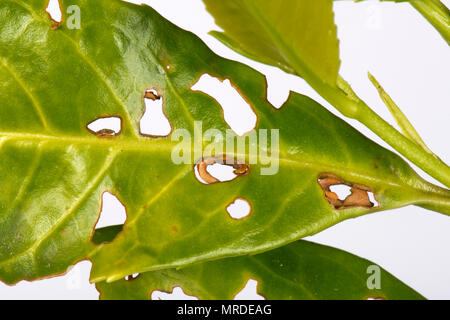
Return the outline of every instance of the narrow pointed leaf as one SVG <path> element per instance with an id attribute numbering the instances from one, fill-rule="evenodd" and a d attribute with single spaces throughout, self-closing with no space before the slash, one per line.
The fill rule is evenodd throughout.
<path id="1" fill-rule="evenodd" d="M 417 144 L 429 153 L 434 154 L 427 146 L 413 126 L 405 115 L 389 95 L 379 83 L 373 75 L 369 73 L 369 78 L 377 90 L 381 98 L 396 121 L 402 131 L 404 135 Z"/>

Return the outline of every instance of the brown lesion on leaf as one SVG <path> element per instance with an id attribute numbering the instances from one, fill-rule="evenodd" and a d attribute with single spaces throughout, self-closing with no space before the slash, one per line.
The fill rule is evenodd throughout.
<path id="1" fill-rule="evenodd" d="M 370 201 L 369 196 L 369 192 L 374 193 L 372 189 L 366 186 L 359 184 L 349 182 L 334 175 L 330 174 L 323 174 L 318 177 L 318 182 L 322 189 L 324 193 L 326 199 L 334 208 L 339 210 L 344 209 L 361 207 L 370 209 L 376 205 Z M 345 185 L 350 187 L 350 194 L 344 199 L 339 199 L 339 196 L 334 192 L 331 189 L 332 186 L 337 186 L 340 185 Z"/>
<path id="2" fill-rule="evenodd" d="M 250 170 L 250 166 L 247 164 L 234 158 L 224 155 L 221 156 L 204 158 L 197 164 L 198 173 L 200 177 L 205 183 L 210 184 L 221 182 L 221 181 L 211 175 L 207 170 L 208 167 L 217 163 L 231 166 L 235 169 L 233 173 L 238 176 L 243 176 L 248 174 Z"/>
<path id="3" fill-rule="evenodd" d="M 180 233 L 178 232 L 180 231 L 178 226 L 176 225 L 172 225 L 170 228 L 172 232 L 172 233 L 176 234 Z"/>

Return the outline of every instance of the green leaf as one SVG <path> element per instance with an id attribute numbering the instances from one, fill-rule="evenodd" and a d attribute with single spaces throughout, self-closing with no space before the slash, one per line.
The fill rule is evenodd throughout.
<path id="1" fill-rule="evenodd" d="M 339 54 L 339 46 L 332 8 L 332 0 L 282 0 L 274 1 L 252 0 L 230 0 L 226 1 L 204 0 L 208 11 L 213 15 L 218 25 L 223 28 L 225 32 L 213 32 L 212 34 L 238 52 L 252 59 L 268 64 L 277 66 L 291 73 L 297 73 L 307 79 L 312 74 L 331 86 L 335 86 L 340 65 Z"/>
<path id="2" fill-rule="evenodd" d="M 144 273 L 131 280 L 122 279 L 112 283 L 100 282 L 95 285 L 100 293 L 100 299 L 109 300 L 146 300 L 151 299 L 151 293 L 156 290 L 170 292 L 177 286 L 181 287 L 186 294 L 208 300 L 232 300 L 245 285 L 249 279 L 258 280 L 257 292 L 268 300 L 313 299 L 345 299 L 360 300 L 369 298 L 394 300 L 407 299 L 423 299 L 422 296 L 387 272 L 369 261 L 337 249 L 305 241 L 298 241 L 281 248 L 253 256 L 248 256 L 224 259 L 196 265 L 179 270 L 169 269 Z"/>
<path id="3" fill-rule="evenodd" d="M 369 140 L 312 100 L 295 93 L 281 110 L 274 109 L 266 100 L 265 77 L 248 67 L 216 56 L 195 36 L 174 26 L 150 8 L 114 0 L 79 1 L 81 29 L 68 29 L 65 17 L 59 26 L 55 26 L 44 11 L 47 1 L 4 0 L 0 5 L 0 130 L 0 278 L 8 284 L 61 273 L 79 259 L 91 259 L 93 263 L 92 281 L 116 280 L 133 273 L 187 265 L 226 257 L 263 252 L 315 233 L 346 219 L 382 210 L 413 204 L 450 209 L 449 192 L 426 183 L 400 158 Z M 272 175 L 260 175 L 267 164 L 250 164 L 250 172 L 230 182 L 205 185 L 196 180 L 193 168 L 199 157 L 190 164 L 174 164 L 171 157 L 178 140 L 146 136 L 140 133 L 139 122 L 144 112 L 144 91 L 154 88 L 163 99 L 165 112 L 173 129 L 186 129 L 194 136 L 194 121 L 202 121 L 204 131 L 213 128 L 223 133 L 229 128 L 217 101 L 204 93 L 190 90 L 204 73 L 230 80 L 258 115 L 257 129 L 280 129 L 279 173 Z M 128 217 L 123 230 L 112 243 L 97 245 L 91 239 L 101 207 L 101 196 L 104 191 L 114 193 L 126 208 Z M 317 179 L 332 176 L 356 189 L 359 195 L 370 189 L 376 196 L 380 206 L 341 206 L 339 210 L 331 203 L 333 194 L 324 192 Z M 94 134 L 85 126 L 98 117 L 116 116 L 122 118 L 122 128 L 118 135 Z M 225 208 L 237 198 L 245 198 L 252 206 L 251 215 L 241 220 L 231 219 Z M 72 2 L 65 0 L 61 4 L 64 13 Z M 195 154 L 203 148 L 194 143 Z M 191 146 L 190 142 L 184 141 L 181 146 Z M 233 158 L 238 155 L 231 152 L 226 155 Z"/>

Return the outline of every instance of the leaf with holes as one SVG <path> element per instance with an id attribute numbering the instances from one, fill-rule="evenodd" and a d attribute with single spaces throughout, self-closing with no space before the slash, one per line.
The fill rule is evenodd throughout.
<path id="1" fill-rule="evenodd" d="M 254 60 L 267 64 L 277 66 L 289 73 L 299 74 L 310 80 L 312 73 L 330 86 L 335 86 L 340 65 L 339 54 L 339 42 L 337 38 L 337 29 L 334 23 L 334 14 L 332 10 L 332 0 L 295 0 L 266 1 L 258 0 L 232 0 L 226 1 L 204 0 L 208 11 L 214 16 L 217 24 L 223 28 L 226 32 L 210 32 L 218 39 L 236 51 Z"/>
<path id="2" fill-rule="evenodd" d="M 340 250 L 306 241 L 299 241 L 277 249 L 257 255 L 224 259 L 196 265 L 179 270 L 171 269 L 143 273 L 132 278 L 124 279 L 111 283 L 100 282 L 95 285 L 100 292 L 100 298 L 106 300 L 119 300 L 123 299 L 148 300 L 155 291 L 171 292 L 174 287 L 181 287 L 186 294 L 209 300 L 232 300 L 250 279 L 258 280 L 257 293 L 270 300 L 313 299 L 350 299 L 354 300 L 371 299 L 408 300 L 423 299 L 423 297 L 387 272 L 371 262 Z"/>
<path id="3" fill-rule="evenodd" d="M 92 281 L 116 280 L 133 273 L 187 265 L 226 257 L 257 253 L 275 248 L 320 231 L 343 220 L 377 211 L 413 204 L 431 206 L 448 202 L 449 192 L 424 182 L 397 156 L 372 142 L 309 98 L 294 93 L 281 110 L 276 110 L 266 100 L 266 83 L 262 75 L 244 65 L 217 57 L 195 36 L 176 27 L 147 6 L 139 6 L 116 0 L 79 0 L 75 8 L 69 0 L 61 0 L 63 16 L 60 23 L 51 20 L 45 12 L 46 0 L 3 0 L 0 5 L 0 141 L 0 279 L 9 283 L 61 273 L 79 259 L 93 260 Z M 226 89 L 243 107 L 238 110 L 239 115 L 257 114 L 256 131 L 248 132 L 241 143 L 257 153 L 235 148 L 219 149 L 218 144 L 221 136 L 228 146 L 239 138 L 228 131 L 227 114 L 217 101 L 196 86 L 205 74 L 233 87 Z M 125 207 L 128 216 L 122 231 L 112 242 L 98 245 L 91 241 L 101 207 L 101 199 L 104 192 L 114 195 Z M 146 103 L 158 103 L 171 127 L 170 134 L 163 136 L 142 130 Z M 225 159 L 235 178 L 226 183 L 211 174 L 209 168 L 221 164 Z M 235 200 L 244 201 L 250 209 L 247 215 L 230 217 Z M 337 184 L 349 188 L 351 194 L 341 199 L 333 189 Z"/>

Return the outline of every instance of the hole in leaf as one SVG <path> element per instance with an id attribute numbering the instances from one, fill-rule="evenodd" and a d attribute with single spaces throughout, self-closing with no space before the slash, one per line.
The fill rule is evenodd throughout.
<path id="1" fill-rule="evenodd" d="M 195 91 L 202 91 L 215 99 L 222 107 L 224 114 L 224 119 L 230 127 L 237 135 L 241 136 L 255 128 L 257 120 L 257 117 L 251 107 L 236 89 L 232 85 L 229 79 L 222 81 L 215 77 L 213 77 L 207 74 L 203 74 L 198 81 L 190 88 Z"/>
<path id="2" fill-rule="evenodd" d="M 99 137 L 105 137 L 103 138 L 113 137 L 120 134 L 121 128 L 121 119 L 118 117 L 106 117 L 102 118 L 98 118 L 87 125 L 88 130 L 94 134 Z"/>
<path id="3" fill-rule="evenodd" d="M 247 200 L 240 198 L 238 198 L 226 208 L 229 215 L 234 219 L 240 220 L 250 215 L 251 211 L 251 206 Z"/>
<path id="4" fill-rule="evenodd" d="M 51 29 L 57 29 L 62 21 L 62 14 L 60 5 L 58 0 L 50 0 L 46 9 L 46 11 L 51 19 L 54 23 L 54 24 Z"/>
<path id="5" fill-rule="evenodd" d="M 172 291 L 172 293 L 162 292 L 163 291 L 154 290 L 151 294 L 151 300 L 198 300 L 198 298 L 194 296 L 191 296 L 186 294 L 181 287 L 175 287 Z"/>
<path id="6" fill-rule="evenodd" d="M 136 279 L 141 275 L 138 273 L 134 273 L 134 274 L 126 276 L 124 279 L 127 281 L 131 281 Z"/>
<path id="7" fill-rule="evenodd" d="M 343 184 L 339 184 L 337 185 L 331 185 L 330 188 L 331 192 L 335 193 L 338 197 L 338 199 L 343 201 L 344 200 L 350 195 L 351 195 L 351 187 Z"/>
<path id="8" fill-rule="evenodd" d="M 127 217 L 126 214 L 126 210 L 123 204 L 119 200 L 116 196 L 108 192 L 104 192 L 102 196 L 102 206 L 99 219 L 96 224 L 95 229 L 97 229 L 111 226 L 122 225 L 125 223 Z"/>
<path id="9" fill-rule="evenodd" d="M 370 297 L 366 298 L 366 300 L 387 300 L 385 298 L 379 297 Z"/>
<path id="10" fill-rule="evenodd" d="M 327 201 L 336 209 L 343 209 L 359 207 L 368 208 L 372 208 L 379 205 L 372 190 L 365 186 L 344 181 L 343 179 L 333 175 L 324 175 L 318 178 L 319 184 L 324 192 L 324 195 Z"/>
<path id="11" fill-rule="evenodd" d="M 257 287 L 258 283 L 256 280 L 250 279 L 245 286 L 234 298 L 234 300 L 265 300 L 265 297 L 262 296 L 257 293 Z"/>
<path id="12" fill-rule="evenodd" d="M 153 90 L 147 90 L 144 95 L 144 98 L 146 110 L 140 121 L 140 131 L 142 135 L 154 137 L 164 137 L 168 136 L 171 132 L 171 127 L 170 123 L 168 119 L 164 113 L 163 106 L 163 98 L 156 92 L 158 91 L 151 89 Z"/>
<path id="13" fill-rule="evenodd" d="M 233 180 L 237 177 L 245 175 L 249 173 L 250 167 L 246 164 L 234 159 L 223 156 L 221 157 L 217 157 L 205 158 L 200 162 L 195 165 L 194 170 L 196 178 L 203 184 L 211 184 L 221 182 L 225 182 Z"/>

